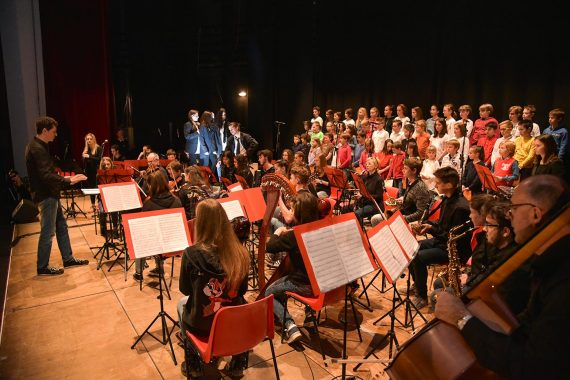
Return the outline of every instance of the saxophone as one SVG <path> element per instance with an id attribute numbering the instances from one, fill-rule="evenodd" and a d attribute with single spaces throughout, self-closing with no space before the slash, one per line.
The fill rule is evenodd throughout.
<path id="1" fill-rule="evenodd" d="M 444 291 L 448 285 L 452 288 L 455 295 L 461 297 L 462 294 L 460 277 L 461 273 L 461 263 L 458 256 L 457 245 L 457 241 L 475 229 L 475 227 L 469 228 L 462 233 L 458 232 L 471 224 L 471 220 L 469 220 L 464 223 L 450 229 L 448 237 L 447 250 L 448 248 L 448 260 L 449 262 L 447 268 L 438 274 L 438 276 L 442 281 Z"/>

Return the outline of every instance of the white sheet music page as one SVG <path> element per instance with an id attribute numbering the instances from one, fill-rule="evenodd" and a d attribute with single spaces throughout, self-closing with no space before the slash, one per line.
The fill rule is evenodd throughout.
<path id="1" fill-rule="evenodd" d="M 237 183 L 236 186 L 228 187 L 228 189 L 230 192 L 234 192 L 243 190 L 242 186 L 240 185 L 242 184 Z"/>
<path id="2" fill-rule="evenodd" d="M 302 239 L 306 248 L 309 259 L 319 288 L 323 293 L 332 290 L 349 282 L 346 280 L 347 276 L 342 260 L 340 252 L 338 251 L 336 242 L 333 235 L 333 225 L 301 234 Z"/>
<path id="3" fill-rule="evenodd" d="M 360 230 L 357 220 L 354 219 L 333 225 L 333 234 L 337 248 L 340 253 L 346 271 L 347 281 L 343 285 L 353 281 L 375 270 L 369 256 L 365 248 L 361 237 Z"/>
<path id="4" fill-rule="evenodd" d="M 102 186 L 100 189 L 105 200 L 106 212 L 114 212 L 141 208 L 142 206 L 136 185 L 134 182 L 127 183 L 115 186 Z"/>
<path id="5" fill-rule="evenodd" d="M 180 213 L 175 214 L 168 214 L 137 218 L 128 221 L 135 256 L 138 258 L 173 252 L 181 251 L 187 248 L 189 244 L 184 226 L 185 221 Z"/>
<path id="6" fill-rule="evenodd" d="M 226 212 L 227 216 L 230 221 L 236 217 L 245 216 L 239 200 L 232 200 L 234 201 L 220 202 L 220 203 Z"/>
<path id="7" fill-rule="evenodd" d="M 409 229 L 404 219 L 400 216 L 390 223 L 390 228 L 402 246 L 406 254 L 411 261 L 419 249 L 419 243 L 415 237 Z"/>
<path id="8" fill-rule="evenodd" d="M 369 241 L 378 259 L 387 273 L 386 274 L 390 283 L 394 282 L 404 270 L 408 264 L 407 258 L 403 254 L 402 250 L 388 225 L 386 225 L 370 238 L 369 236 Z"/>

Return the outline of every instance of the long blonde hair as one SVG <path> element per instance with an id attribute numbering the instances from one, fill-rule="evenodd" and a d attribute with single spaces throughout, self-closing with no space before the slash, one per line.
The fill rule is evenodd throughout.
<path id="1" fill-rule="evenodd" d="M 228 218 L 226 213 L 220 203 L 213 199 L 206 199 L 198 203 L 196 210 L 195 233 L 196 240 L 195 245 L 198 247 L 215 252 L 225 273 L 230 289 L 237 291 L 243 280 L 247 277 L 250 263 L 250 258 L 246 249 L 239 241 Z"/>
<path id="2" fill-rule="evenodd" d="M 87 133 L 84 138 L 85 142 L 85 146 L 83 152 L 83 154 L 87 154 L 89 151 L 89 146 L 87 142 L 87 137 L 91 136 L 94 142 L 94 146 L 90 153 L 93 155 L 95 155 L 97 150 L 99 146 L 97 143 L 95 135 L 92 133 Z"/>

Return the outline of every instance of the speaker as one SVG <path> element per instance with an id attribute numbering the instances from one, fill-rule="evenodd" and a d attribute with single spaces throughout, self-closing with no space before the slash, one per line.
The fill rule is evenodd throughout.
<path id="1" fill-rule="evenodd" d="M 24 223 L 31 223 L 37 221 L 37 217 L 39 212 L 38 208 L 35 203 L 27 199 L 22 199 L 16 207 L 12 213 L 12 219 L 15 223 L 19 224 Z"/>

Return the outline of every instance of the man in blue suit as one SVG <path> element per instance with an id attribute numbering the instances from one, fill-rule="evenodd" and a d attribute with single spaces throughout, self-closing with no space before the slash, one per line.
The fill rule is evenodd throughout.
<path id="1" fill-rule="evenodd" d="M 209 166 L 213 173 L 216 173 L 216 165 L 221 152 L 221 144 L 220 137 L 213 123 L 213 113 L 209 111 L 204 111 L 202 115 L 199 131 L 200 137 L 200 158 L 204 166 Z"/>

